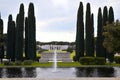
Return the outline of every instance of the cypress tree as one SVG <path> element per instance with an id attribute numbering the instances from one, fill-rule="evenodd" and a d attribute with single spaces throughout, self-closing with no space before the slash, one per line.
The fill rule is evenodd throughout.
<path id="1" fill-rule="evenodd" d="M 84 28 L 83 15 L 83 5 L 81 1 L 80 4 L 78 11 L 77 18 L 77 26 L 76 39 L 76 58 L 78 62 L 79 60 L 79 58 L 84 56 Z"/>
<path id="2" fill-rule="evenodd" d="M 112 7 L 110 7 L 109 10 L 109 18 L 108 16 L 109 19 L 108 20 L 111 25 L 113 21 L 114 23 L 114 12 Z"/>
<path id="3" fill-rule="evenodd" d="M 90 29 L 91 33 L 91 44 L 90 42 L 91 46 L 90 48 L 91 52 L 91 56 L 94 56 L 94 45 L 95 47 L 94 42 L 94 16 L 95 15 L 91 14 L 91 31 Z"/>
<path id="4" fill-rule="evenodd" d="M 23 37 L 24 23 L 24 6 L 22 3 L 20 6 L 19 14 L 17 15 L 16 24 L 16 60 L 22 60 L 23 54 Z"/>
<path id="5" fill-rule="evenodd" d="M 112 7 L 110 7 L 109 10 L 109 17 L 108 18 L 109 24 L 112 24 L 114 21 L 114 12 Z M 108 58 L 110 62 L 113 62 L 114 58 L 114 53 L 112 52 L 110 53 L 108 53 Z"/>
<path id="6" fill-rule="evenodd" d="M 91 16 L 90 3 L 87 3 L 86 16 L 86 47 L 85 45 L 86 49 L 86 56 L 94 56 L 94 53 L 93 53 L 91 48 L 93 43 L 92 42 L 92 37 L 93 33 L 92 30 L 93 32 L 92 28 L 93 29 L 91 25 Z"/>
<path id="7" fill-rule="evenodd" d="M 2 62 L 2 58 L 4 58 L 4 50 L 3 37 L 3 20 L 1 18 L 1 14 L 0 17 L 0 58 Z"/>
<path id="8" fill-rule="evenodd" d="M 108 13 L 107 6 L 105 6 L 103 10 L 103 24 L 102 33 L 105 32 L 104 27 L 105 26 L 107 25 L 108 19 Z M 103 52 L 100 52 L 104 54 L 103 57 L 107 58 L 108 55 L 106 54 L 108 54 L 106 50 L 106 48 L 104 48 L 103 43 L 105 37 L 103 35 L 102 38 L 102 50 L 101 51 Z"/>
<path id="9" fill-rule="evenodd" d="M 102 15 L 101 8 L 99 8 L 98 13 L 97 27 L 97 34 L 96 47 L 96 56 L 99 57 L 104 57 L 104 53 L 102 53 L 102 49 L 103 45 L 101 44 L 103 44 L 102 39 L 102 31 L 103 27 L 102 20 Z"/>
<path id="10" fill-rule="evenodd" d="M 28 18 L 26 16 L 25 21 L 25 55 L 26 59 L 30 59 L 28 57 L 28 34 L 29 36 L 28 31 Z"/>
<path id="11" fill-rule="evenodd" d="M 16 22 L 12 21 L 12 15 L 9 15 L 8 21 L 8 25 L 7 36 L 7 53 L 6 58 L 11 60 L 12 61 L 16 60 L 15 59 L 15 23 Z"/>
<path id="12" fill-rule="evenodd" d="M 31 3 L 29 4 L 28 15 L 28 52 L 29 54 L 28 55 L 29 59 L 34 60 L 35 60 L 36 56 L 36 27 L 35 20 L 34 11 L 34 7 L 33 3 Z"/>

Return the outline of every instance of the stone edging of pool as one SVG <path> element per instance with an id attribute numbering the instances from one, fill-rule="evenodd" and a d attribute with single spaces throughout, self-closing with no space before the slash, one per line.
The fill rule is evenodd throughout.
<path id="1" fill-rule="evenodd" d="M 120 80 L 120 78 L 106 78 L 108 77 L 104 78 L 100 78 L 96 77 L 97 78 L 0 78 L 0 80 Z"/>

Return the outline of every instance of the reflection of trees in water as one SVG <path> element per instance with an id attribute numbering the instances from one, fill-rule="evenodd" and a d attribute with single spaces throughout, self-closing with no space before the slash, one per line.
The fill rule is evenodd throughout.
<path id="1" fill-rule="evenodd" d="M 98 68 L 94 67 L 80 67 L 76 68 L 76 76 L 79 77 L 114 77 L 114 68 L 110 67 L 100 67 Z"/>
<path id="2" fill-rule="evenodd" d="M 0 68 L 0 78 L 2 78 L 2 68 Z"/>
<path id="3" fill-rule="evenodd" d="M 36 75 L 36 68 L 24 68 L 23 76 L 26 77 L 36 77 L 37 73 Z"/>
<path id="4" fill-rule="evenodd" d="M 29 77 L 36 77 L 37 73 L 36 75 L 36 69 L 34 68 L 4 68 L 4 71 L 3 68 L 0 68 L 0 78 L 4 77 L 11 78 L 16 78 Z"/>
<path id="5" fill-rule="evenodd" d="M 22 73 L 21 68 L 6 68 L 6 77 L 10 78 L 17 77 L 22 77 Z"/>
<path id="6" fill-rule="evenodd" d="M 101 67 L 97 68 L 97 69 L 99 77 L 114 77 L 114 68 L 110 67 Z"/>
<path id="7" fill-rule="evenodd" d="M 77 67 L 76 70 L 76 76 L 79 77 L 91 77 L 96 76 L 95 73 L 96 73 L 96 69 L 95 69 L 92 67 Z"/>

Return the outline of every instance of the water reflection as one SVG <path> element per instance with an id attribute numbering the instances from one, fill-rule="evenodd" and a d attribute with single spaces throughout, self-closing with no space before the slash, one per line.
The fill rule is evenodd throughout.
<path id="1" fill-rule="evenodd" d="M 24 68 L 24 74 L 23 72 L 25 78 L 26 77 L 36 77 L 37 73 L 36 75 L 36 69 L 34 68 Z"/>
<path id="2" fill-rule="evenodd" d="M 64 78 L 69 77 L 120 77 L 120 68 L 118 67 L 78 67 L 76 68 L 58 68 L 59 72 L 55 73 L 52 72 L 53 68 L 0 68 L 0 78 L 21 78 L 26 77 L 39 78 L 43 78 L 47 77 L 52 78 L 60 78 L 64 77 L 62 78 L 66 77 Z"/>
<path id="3" fill-rule="evenodd" d="M 114 68 L 110 67 L 97 67 L 99 68 L 93 67 L 80 67 L 76 68 L 76 76 L 79 77 L 115 77 L 114 71 L 115 73 Z"/>
<path id="4" fill-rule="evenodd" d="M 114 77 L 114 71 L 115 73 L 114 68 L 110 67 L 103 68 L 99 67 L 101 68 L 97 68 L 99 77 Z"/>

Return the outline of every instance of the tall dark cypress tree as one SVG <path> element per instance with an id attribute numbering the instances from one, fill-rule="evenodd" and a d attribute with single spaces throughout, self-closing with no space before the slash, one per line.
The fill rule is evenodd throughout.
<path id="1" fill-rule="evenodd" d="M 104 53 L 102 53 L 103 44 L 102 46 L 103 43 L 102 40 L 103 35 L 102 37 L 103 22 L 102 24 L 102 22 L 103 18 L 102 20 L 102 15 L 101 8 L 99 8 L 98 13 L 97 27 L 97 34 L 96 47 L 96 57 L 104 57 Z"/>
<path id="2" fill-rule="evenodd" d="M 94 16 L 95 15 L 91 14 L 91 31 L 90 29 L 91 35 L 91 44 L 90 42 L 91 46 L 90 48 L 91 52 L 91 56 L 94 56 L 94 45 L 95 47 L 94 42 Z"/>
<path id="3" fill-rule="evenodd" d="M 87 3 L 86 16 L 86 31 L 85 29 L 86 33 L 86 47 L 85 45 L 86 49 L 86 56 L 94 56 L 94 52 L 93 54 L 91 47 L 92 47 L 92 39 L 93 31 L 92 33 L 93 29 L 92 31 L 93 28 L 91 26 L 91 16 L 90 3 Z"/>
<path id="4" fill-rule="evenodd" d="M 35 60 L 36 56 L 36 27 L 35 20 L 34 11 L 34 7 L 33 3 L 31 3 L 29 4 L 28 15 L 28 51 L 29 55 L 28 53 L 28 58 L 32 60 Z"/>
<path id="5" fill-rule="evenodd" d="M 15 23 L 16 22 L 12 21 L 12 15 L 9 15 L 8 21 L 8 25 L 7 36 L 7 53 L 6 58 L 11 60 L 12 61 L 16 60 L 15 59 Z"/>
<path id="6" fill-rule="evenodd" d="M 76 39 L 76 58 L 78 62 L 79 60 L 79 58 L 84 56 L 84 28 L 83 15 L 83 5 L 81 1 L 80 4 L 78 11 L 77 18 L 77 26 Z"/>
<path id="7" fill-rule="evenodd" d="M 1 18 L 1 14 L 0 17 L 0 56 L 1 62 L 4 57 L 4 51 L 3 38 L 3 20 Z"/>
<path id="8" fill-rule="evenodd" d="M 29 59 L 28 56 L 28 34 L 29 36 L 28 31 L 28 18 L 26 16 L 25 21 L 25 58 L 28 59 Z"/>
<path id="9" fill-rule="evenodd" d="M 109 10 L 109 15 L 108 20 L 109 24 L 112 24 L 114 21 L 114 12 L 112 7 L 110 7 Z M 108 58 L 110 62 L 113 62 L 114 60 L 114 53 L 112 52 L 110 53 L 108 53 Z"/>
<path id="10" fill-rule="evenodd" d="M 104 27 L 105 26 L 107 25 L 108 19 L 108 13 L 107 6 L 105 6 L 103 10 L 103 29 L 102 33 L 105 32 Z M 105 37 L 103 35 L 102 38 L 102 50 L 101 51 L 103 52 L 100 52 L 104 54 L 103 57 L 107 58 L 108 55 L 106 54 L 108 54 L 106 50 L 107 49 L 103 47 L 103 42 Z"/>
<path id="11" fill-rule="evenodd" d="M 110 24 L 113 22 L 114 22 L 114 12 L 112 7 L 110 7 L 109 10 L 109 18 L 108 16 L 109 19 L 108 20 Z"/>
<path id="12" fill-rule="evenodd" d="M 16 24 L 16 60 L 22 60 L 23 54 L 23 37 L 24 23 L 24 6 L 22 3 L 20 6 L 19 14 L 17 15 Z"/>

